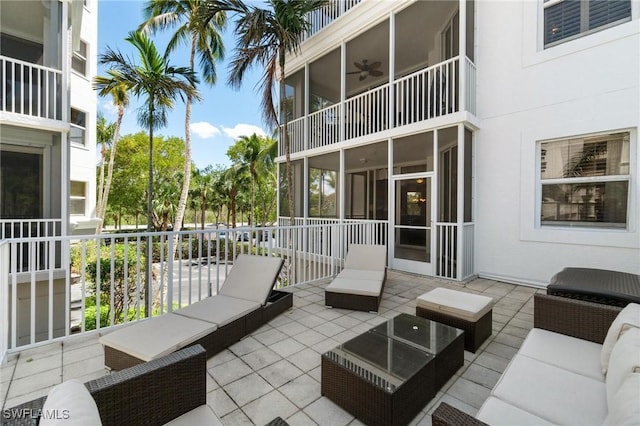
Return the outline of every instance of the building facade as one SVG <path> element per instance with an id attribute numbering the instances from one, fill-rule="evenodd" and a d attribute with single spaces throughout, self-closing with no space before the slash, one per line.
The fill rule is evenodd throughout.
<path id="1" fill-rule="evenodd" d="M 351 0 L 333 2 L 310 17 L 312 29 L 302 44 L 300 53 L 286 59 L 286 120 L 293 170 L 294 215 L 296 222 L 308 224 L 366 219 L 388 221 L 388 265 L 394 269 L 459 280 L 477 276 L 544 286 L 554 273 L 570 265 L 640 273 L 640 217 L 638 131 L 640 120 L 640 4 L 637 0 L 443 1 L 401 1 Z M 280 224 L 289 222 L 284 156 L 285 133 L 280 132 Z"/>
<path id="2" fill-rule="evenodd" d="M 91 79 L 97 68 L 97 0 L 8 1 L 0 3 L 1 28 L 0 72 L 1 90 L 0 109 L 0 208 L 1 238 L 64 235 L 84 229 L 95 230 L 96 97 L 91 85 Z"/>

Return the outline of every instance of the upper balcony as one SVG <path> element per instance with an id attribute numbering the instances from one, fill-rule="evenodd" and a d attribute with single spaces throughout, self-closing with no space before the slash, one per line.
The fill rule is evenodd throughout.
<path id="1" fill-rule="evenodd" d="M 327 41 L 323 38 L 306 40 L 301 55 L 291 59 L 291 70 L 285 80 L 286 86 L 285 114 L 291 154 L 365 137 L 385 137 L 384 133 L 393 129 L 431 120 L 434 126 L 450 122 L 459 122 L 476 113 L 476 67 L 474 63 L 474 21 L 473 2 L 408 2 L 405 8 L 394 13 L 384 13 L 385 19 L 364 29 L 350 18 L 344 27 L 336 26 L 336 31 L 348 35 L 348 41 Z M 320 21 L 313 21 L 312 29 L 328 24 L 317 16 L 329 16 L 335 19 L 359 2 L 331 2 L 341 5 L 335 15 L 324 13 L 313 16 Z M 280 155 L 284 155 L 284 143 L 280 143 Z"/>
<path id="2" fill-rule="evenodd" d="M 13 2 L 3 2 L 0 20 L 0 39 L 1 43 L 0 70 L 0 111 L 24 116 L 54 120 L 62 120 L 62 101 L 64 93 L 62 73 L 63 29 L 63 3 L 57 1 L 45 2 Z"/>

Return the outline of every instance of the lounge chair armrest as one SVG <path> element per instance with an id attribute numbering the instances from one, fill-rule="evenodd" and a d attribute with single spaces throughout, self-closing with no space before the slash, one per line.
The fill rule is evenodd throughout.
<path id="1" fill-rule="evenodd" d="M 431 418 L 433 426 L 478 426 L 487 425 L 481 421 L 466 413 L 442 401 L 439 406 L 434 411 Z"/>
<path id="2" fill-rule="evenodd" d="M 201 346 L 196 345 L 157 359 L 128 368 L 85 383 L 97 405 L 103 425 L 142 424 L 163 424 L 201 405 L 206 404 L 206 352 Z M 9 412 L 17 413 L 24 409 L 29 409 L 31 413 L 37 413 L 43 406 L 46 397 L 42 397 L 12 408 Z M 36 420 L 23 414 L 22 418 L 3 419 L 7 425 L 34 425 Z"/>
<path id="3" fill-rule="evenodd" d="M 534 297 L 534 327 L 543 329 L 598 343 L 602 343 L 611 324 L 622 308 L 614 306 L 595 303 L 576 299 L 537 293 Z"/>

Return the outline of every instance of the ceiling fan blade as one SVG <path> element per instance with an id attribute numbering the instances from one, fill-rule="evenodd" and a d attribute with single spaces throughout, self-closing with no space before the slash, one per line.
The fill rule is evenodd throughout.
<path id="1" fill-rule="evenodd" d="M 346 73 L 347 75 L 352 74 L 352 75 L 355 74 L 360 74 L 364 71 L 354 71 L 352 72 L 348 72 Z"/>
<path id="2" fill-rule="evenodd" d="M 381 62 L 379 61 L 377 61 L 369 65 L 370 69 L 374 69 L 379 67 L 381 66 Z"/>
<path id="3" fill-rule="evenodd" d="M 354 66 L 360 70 L 365 71 L 366 69 L 366 64 L 364 65 L 357 63 L 359 62 L 353 62 Z"/>
<path id="4" fill-rule="evenodd" d="M 383 75 L 383 72 L 379 70 L 370 70 L 369 73 L 372 76 L 378 77 Z"/>

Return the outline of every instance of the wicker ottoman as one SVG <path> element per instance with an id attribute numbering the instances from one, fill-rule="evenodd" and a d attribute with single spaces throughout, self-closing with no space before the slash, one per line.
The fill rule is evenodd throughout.
<path id="1" fill-rule="evenodd" d="M 492 314 L 493 298 L 442 288 L 438 288 L 419 296 L 416 300 L 416 315 L 464 330 L 465 350 L 475 352 L 492 333 Z"/>

